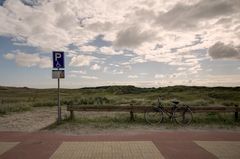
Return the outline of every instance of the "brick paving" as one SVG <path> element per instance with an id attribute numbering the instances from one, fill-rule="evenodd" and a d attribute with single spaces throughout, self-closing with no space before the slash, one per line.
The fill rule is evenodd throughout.
<path id="1" fill-rule="evenodd" d="M 225 159 L 229 158 L 234 159 L 239 159 L 240 157 L 240 142 L 238 141 L 230 141 L 232 142 L 226 141 L 195 141 L 197 144 L 209 152 L 213 154 L 219 158 L 220 159 Z"/>
<path id="2" fill-rule="evenodd" d="M 159 150 L 156 147 L 151 141 L 123 141 L 113 142 L 107 141 L 109 142 L 63 142 L 61 145 L 55 152 L 51 157 L 51 159 L 86 159 L 90 158 L 109 159 L 123 159 L 121 158 L 128 159 L 163 159 L 163 157 Z"/>
<path id="3" fill-rule="evenodd" d="M 100 158 L 98 159 L 122 158 L 126 159 L 130 158 L 147 159 L 151 158 L 168 159 L 184 159 L 188 158 L 201 159 L 214 159 L 218 158 L 225 159 L 234 159 L 240 158 L 240 132 L 220 131 L 164 131 L 162 132 L 136 133 L 128 134 L 130 133 L 118 133 L 95 135 L 66 135 L 54 133 L 40 132 L 29 133 L 21 132 L 0 132 L 0 159 L 45 159 L 52 158 L 50 159 L 65 158 L 71 159 L 78 158 L 80 159 L 85 158 Z"/>
<path id="4" fill-rule="evenodd" d="M 12 148 L 18 144 L 18 142 L 0 142 L 0 155 L 4 153 Z"/>

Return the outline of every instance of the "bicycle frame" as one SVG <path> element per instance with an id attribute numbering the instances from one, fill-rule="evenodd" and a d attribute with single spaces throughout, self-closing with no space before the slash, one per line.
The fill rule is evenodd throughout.
<path id="1" fill-rule="evenodd" d="M 172 118 L 174 114 L 175 109 L 177 108 L 177 104 L 174 104 L 173 102 L 171 109 L 172 110 L 168 110 L 161 104 L 160 100 L 160 96 L 158 99 L 158 106 L 156 107 L 156 111 L 159 111 L 160 110 L 170 118 L 172 119 Z"/>

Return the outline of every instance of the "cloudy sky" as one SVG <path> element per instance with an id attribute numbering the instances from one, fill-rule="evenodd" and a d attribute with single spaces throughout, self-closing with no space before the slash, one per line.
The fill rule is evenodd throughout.
<path id="1" fill-rule="evenodd" d="M 144 87 L 154 87 L 176 85 L 232 86 L 240 86 L 240 0 L 234 0 L 119 0 L 0 0 L 0 85 L 38 87 L 36 88 L 56 87 L 56 80 L 51 79 L 52 62 L 52 50 L 65 51 L 65 70 L 66 78 L 61 81 L 63 87 L 75 88 L 88 86 L 111 85 L 119 85 L 126 84 Z"/>

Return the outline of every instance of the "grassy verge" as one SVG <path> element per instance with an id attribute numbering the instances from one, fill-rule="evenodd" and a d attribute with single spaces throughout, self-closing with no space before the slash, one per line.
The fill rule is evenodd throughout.
<path id="1" fill-rule="evenodd" d="M 240 121 L 235 121 L 233 113 L 203 113 L 199 114 L 194 114 L 193 125 L 201 126 L 208 125 L 218 125 L 220 127 L 239 127 L 240 125 Z"/>
<path id="2" fill-rule="evenodd" d="M 134 105 L 153 105 L 157 103 L 157 97 L 161 96 L 163 104 L 167 106 L 171 105 L 171 100 L 177 100 L 188 105 L 193 106 L 200 106 L 219 105 L 232 106 L 236 104 L 240 104 L 240 87 L 200 87 L 174 86 L 170 87 L 150 88 L 140 88 L 132 86 L 106 86 L 102 87 L 89 88 L 73 89 L 61 89 L 60 96 L 61 94 L 61 105 L 96 105 L 100 106 L 105 105 L 114 105 L 118 106 L 131 104 Z M 29 106 L 30 107 L 44 107 L 55 106 L 57 103 L 57 89 L 33 89 L 24 87 L 20 88 L 14 87 L 0 87 L 0 114 L 4 114 L 13 111 L 13 112 L 20 111 L 30 110 Z"/>
<path id="3" fill-rule="evenodd" d="M 130 121 L 129 113 L 117 113 L 113 115 L 112 114 L 108 115 L 97 115 L 76 116 L 74 120 L 70 120 L 69 118 L 65 118 L 60 126 L 55 124 L 51 125 L 48 129 L 67 129 L 71 131 L 77 129 L 81 130 L 83 128 L 88 128 L 100 130 L 113 129 L 129 129 L 138 127 L 146 129 L 153 128 L 153 129 L 158 128 L 168 129 L 189 128 L 221 128 L 226 129 L 239 128 L 240 126 L 240 122 L 235 122 L 233 116 L 233 114 L 228 113 L 224 113 L 194 114 L 194 119 L 192 123 L 188 126 L 183 127 L 171 121 L 167 118 L 165 117 L 163 122 L 158 125 L 149 125 L 149 124 L 145 122 L 144 115 L 142 114 L 135 114 L 135 121 Z"/>

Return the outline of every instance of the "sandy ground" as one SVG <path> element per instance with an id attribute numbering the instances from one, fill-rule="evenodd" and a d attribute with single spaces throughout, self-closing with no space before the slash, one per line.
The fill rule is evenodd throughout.
<path id="1" fill-rule="evenodd" d="M 0 116 L 0 131 L 26 131 L 28 132 L 37 131 L 55 122 L 56 120 L 56 108 L 52 107 L 53 108 L 42 107 L 44 108 L 33 108 L 32 111 L 22 112 L 17 113 L 13 113 L 6 115 Z"/>

